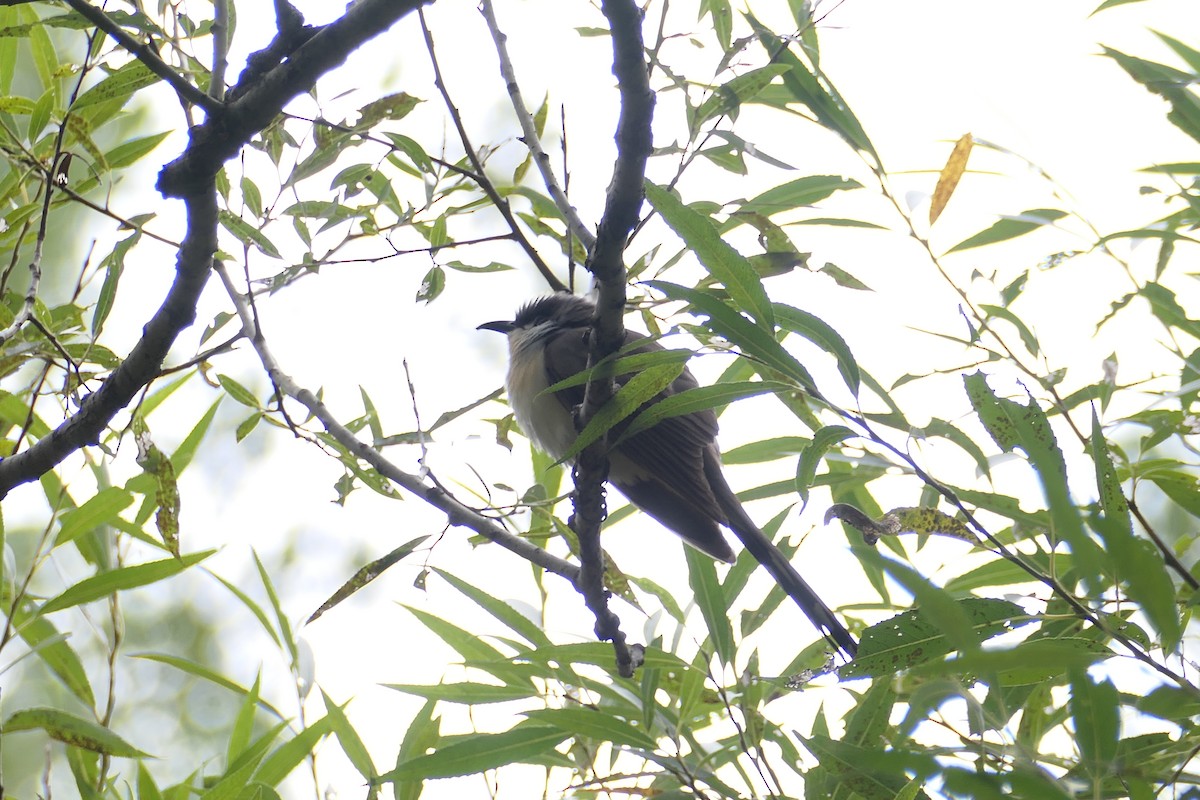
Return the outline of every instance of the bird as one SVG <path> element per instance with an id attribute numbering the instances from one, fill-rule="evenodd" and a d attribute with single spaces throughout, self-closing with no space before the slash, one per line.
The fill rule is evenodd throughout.
<path id="1" fill-rule="evenodd" d="M 736 555 L 720 529 L 727 527 L 833 645 L 851 659 L 858 653 L 856 640 L 764 532 L 752 520 L 724 478 L 716 435 L 719 427 L 715 413 L 710 408 L 664 419 L 621 440 L 621 433 L 637 412 L 610 430 L 609 480 L 630 502 L 688 543 L 716 560 L 732 564 Z M 522 306 L 512 320 L 487 321 L 476 328 L 507 335 L 509 359 L 506 385 L 508 400 L 518 424 L 535 446 L 555 459 L 562 459 L 577 438 L 574 410 L 582 404 L 585 386 L 581 383 L 548 393 L 545 389 L 584 371 L 588 367 L 589 339 L 595 305 L 589 298 L 561 291 L 535 299 Z M 623 356 L 664 350 L 661 343 L 626 329 L 621 350 Z M 700 385 L 687 368 L 642 408 Z M 631 375 L 615 376 L 621 386 Z"/>

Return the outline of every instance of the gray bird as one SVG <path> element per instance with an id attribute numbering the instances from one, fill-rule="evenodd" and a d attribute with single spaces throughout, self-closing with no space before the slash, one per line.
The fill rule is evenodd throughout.
<path id="1" fill-rule="evenodd" d="M 716 416 L 711 409 L 668 418 L 618 443 L 609 453 L 609 481 L 636 506 L 712 558 L 732 563 L 735 556 L 719 527 L 727 526 L 831 643 L 852 658 L 857 653 L 857 642 L 786 558 L 748 516 L 723 476 L 716 438 L 718 427 Z M 520 426 L 538 448 L 559 460 L 577 439 L 573 410 L 583 402 L 583 383 L 548 394 L 544 389 L 587 369 L 591 320 L 596 308 L 589 299 L 560 292 L 523 305 L 512 321 L 492 321 L 477 327 L 506 334 L 509 346 L 509 367 L 506 384 L 510 406 Z M 666 389 L 646 403 L 646 408 L 661 399 L 699 386 L 686 368 Z M 624 355 L 662 350 L 661 344 L 626 330 Z M 610 442 L 620 438 L 622 423 L 610 431 Z M 621 385 L 630 375 L 615 378 Z"/>

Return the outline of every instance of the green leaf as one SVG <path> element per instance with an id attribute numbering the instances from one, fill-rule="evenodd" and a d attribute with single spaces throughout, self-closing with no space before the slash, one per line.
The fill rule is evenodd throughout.
<path id="1" fill-rule="evenodd" d="M 713 89 L 713 93 L 696 109 L 692 125 L 692 129 L 698 129 L 709 119 L 724 114 L 736 113 L 739 106 L 752 100 L 780 75 L 788 71 L 789 67 L 778 64 L 770 64 L 736 76 L 726 83 Z"/>
<path id="2" fill-rule="evenodd" d="M 519 635 L 535 647 L 550 646 L 551 642 L 541 628 L 510 605 L 488 594 L 478 587 L 461 579 L 454 575 L 443 570 L 434 568 L 435 572 L 478 606 Z"/>
<path id="3" fill-rule="evenodd" d="M 808 503 L 809 491 L 814 482 L 817 468 L 831 447 L 857 435 L 851 429 L 838 425 L 831 425 L 822 428 L 816 432 L 811 442 L 801 453 L 796 472 L 795 487 L 804 504 Z"/>
<path id="4" fill-rule="evenodd" d="M 1131 77 L 1150 91 L 1165 99 L 1171 106 L 1167 119 L 1195 140 L 1200 141 L 1200 100 L 1191 89 L 1197 76 L 1165 65 L 1130 56 L 1107 47 L 1102 47 L 1104 54 L 1116 61 Z"/>
<path id="5" fill-rule="evenodd" d="M 134 93 L 158 82 L 161 79 L 140 61 L 133 60 L 109 75 L 79 96 L 71 106 L 72 113 L 78 113 L 98 104 L 119 101 L 118 107 L 123 106 Z"/>
<path id="6" fill-rule="evenodd" d="M 609 711 L 586 707 L 565 707 L 557 708 L 537 709 L 523 713 L 535 724 L 549 724 L 575 736 L 580 736 L 653 751 L 656 745 L 655 740 L 643 730 L 635 727 L 628 721 L 615 717 Z"/>
<path id="7" fill-rule="evenodd" d="M 1051 224 L 1067 216 L 1066 212 L 1055 209 L 1032 209 L 1015 216 L 1005 216 L 988 228 L 970 237 L 946 251 L 951 253 L 995 243 L 1019 237 Z"/>
<path id="8" fill-rule="evenodd" d="M 88 707 L 95 707 L 95 698 L 85 669 L 80 658 L 71 647 L 65 635 L 60 633 L 50 620 L 38 615 L 31 603 L 22 603 L 14 610 L 11 621 L 15 629 L 31 650 L 67 688 L 73 695 Z M 3 543 L 0 539 L 0 552 Z"/>
<path id="9" fill-rule="evenodd" d="M 559 461 L 564 462 L 569 461 L 627 417 L 670 385 L 683 372 L 683 363 L 668 363 L 645 369 L 635 375 L 619 388 L 612 398 L 594 414 L 571 446 Z"/>
<path id="10" fill-rule="evenodd" d="M 175 668 L 185 673 L 202 679 L 240 695 L 246 696 L 250 690 L 215 671 L 209 667 L 182 657 L 160 653 L 138 653 L 131 657 L 164 664 Z M 284 719 L 283 715 L 266 701 L 260 698 L 257 702 L 259 707 L 281 720 Z"/>
<path id="11" fill-rule="evenodd" d="M 943 656 L 959 648 L 959 643 L 950 639 L 939 618 L 940 612 L 930 613 L 930 608 L 923 605 L 916 610 L 905 612 L 868 628 L 863 634 L 858 655 L 853 662 L 839 669 L 839 675 L 845 679 L 860 677 L 891 675 L 903 670 L 924 665 L 923 669 L 943 663 Z M 967 598 L 959 601 L 950 601 L 957 609 L 949 614 L 958 618 L 959 636 L 977 642 L 1005 633 L 1017 625 L 1030 622 L 1023 608 L 1007 601 L 976 598 Z M 892 562 L 889 571 L 894 567 L 897 562 Z"/>
<path id="12" fill-rule="evenodd" d="M 73 541 L 76 537 L 105 525 L 112 524 L 122 511 L 133 503 L 133 495 L 124 489 L 116 487 L 108 487 L 99 491 L 80 506 L 64 514 L 61 519 L 61 526 L 55 541 L 55 547 Z"/>
<path id="13" fill-rule="evenodd" d="M 254 247 L 267 256 L 277 259 L 282 259 L 282 255 L 273 243 L 259 230 L 227 210 L 220 208 L 218 215 L 221 225 L 243 243 Z"/>
<path id="14" fill-rule="evenodd" d="M 722 462 L 726 465 L 733 465 L 766 462 L 800 454 L 811 444 L 812 440 L 804 437 L 792 436 L 783 436 L 742 445 L 724 452 L 722 456 Z"/>
<path id="15" fill-rule="evenodd" d="M 425 704 L 408 725 L 396 757 L 397 769 L 401 765 L 425 754 L 439 743 L 441 738 L 439 719 L 434 716 L 436 701 L 431 700 Z M 418 800 L 424 785 L 422 780 L 393 779 L 395 800 Z M 370 782 L 372 788 L 376 787 L 385 780 L 381 778 Z"/>
<path id="16" fill-rule="evenodd" d="M 690 585 L 710 633 L 710 640 L 718 658 L 725 664 L 733 664 L 736 653 L 728 605 L 716 572 L 715 563 L 711 557 L 691 547 L 684 546 L 687 561 Z"/>
<path id="17" fill-rule="evenodd" d="M 368 783 L 374 782 L 378 774 L 367 748 L 345 714 L 343 706 L 338 706 L 322 689 L 322 696 L 328 718 L 332 719 L 332 729 L 349 761 Z"/>
<path id="18" fill-rule="evenodd" d="M 814 394 L 818 394 L 815 384 L 807 370 L 789 353 L 781 346 L 769 332 L 751 322 L 731 307 L 709 293 L 667 282 L 654 280 L 644 282 L 648 286 L 661 292 L 669 298 L 688 302 L 696 312 L 709 318 L 708 326 L 711 331 L 724 337 L 737 346 L 747 355 L 780 372 Z"/>
<path id="19" fill-rule="evenodd" d="M 858 365 L 847 344 L 840 334 L 825 322 L 809 312 L 781 303 L 774 303 L 775 316 L 782 329 L 798 334 L 820 347 L 837 359 L 839 371 L 848 388 L 857 396 L 859 389 L 861 377 Z"/>
<path id="20" fill-rule="evenodd" d="M 987 384 L 985 375 L 981 371 L 963 377 L 968 397 L 980 420 L 1001 449 L 1009 453 L 1019 446 L 1025 453 L 1041 484 L 1052 523 L 1054 535 L 1068 541 L 1088 588 L 1098 595 L 1105 589 L 1101 581 L 1102 557 L 1096 544 L 1085 532 L 1077 505 L 1068 490 L 1066 464 L 1045 414 L 1031 397 L 1025 406 L 1009 399 L 997 397 Z"/>
<path id="21" fill-rule="evenodd" d="M 1071 669 L 1071 691 L 1069 705 L 1074 725 L 1075 739 L 1080 751 L 1079 766 L 1096 782 L 1113 772 L 1119 736 L 1119 711 L 1120 697 L 1115 686 L 1106 679 L 1095 683 L 1083 668 Z"/>
<path id="22" fill-rule="evenodd" d="M 130 758 L 150 757 L 146 753 L 132 746 L 110 729 L 58 709 L 39 707 L 20 710 L 8 717 L 0 727 L 6 736 L 19 731 L 40 729 L 52 738 L 74 747 L 115 757 Z"/>
<path id="23" fill-rule="evenodd" d="M 1009 309 L 1001 306 L 986 304 L 979 304 L 979 308 L 987 314 L 989 324 L 996 318 L 1002 319 L 1012 324 L 1017 331 L 1023 344 L 1030 354 L 1036 356 L 1040 355 L 1040 346 L 1036 336 L 1031 332 L 1023 320 Z"/>
<path id="24" fill-rule="evenodd" d="M 236 401 L 241 404 L 256 410 L 262 410 L 262 405 L 254 394 L 234 379 L 225 374 L 218 374 L 217 379 L 222 388 Z"/>
<path id="25" fill-rule="evenodd" d="M 767 190 L 741 205 L 738 213 L 757 213 L 769 216 L 780 212 L 802 207 L 812 206 L 839 191 L 846 191 L 862 188 L 862 184 L 856 180 L 833 175 L 815 175 L 798 178 Z M 846 224 L 865 227 L 879 227 L 854 220 L 806 220 L 804 224 Z"/>
<path id="26" fill-rule="evenodd" d="M 45 603 L 39 610 L 39 614 L 47 614 L 110 596 L 117 592 L 150 584 L 173 576 L 211 556 L 217 550 L 208 550 L 182 556 L 178 559 L 168 559 L 110 570 L 81 581 Z"/>
<path id="27" fill-rule="evenodd" d="M 773 308 L 756 271 L 747 259 L 724 241 L 710 218 L 686 206 L 669 190 L 647 182 L 645 189 L 647 198 L 667 223 L 680 237 L 714 278 L 723 285 L 736 305 L 754 318 L 760 326 L 768 330 L 774 330 Z"/>
<path id="28" fill-rule="evenodd" d="M 151 152 L 165 139 L 171 135 L 170 131 L 130 139 L 119 144 L 104 155 L 110 169 L 118 169 L 132 165 Z"/>
<path id="29" fill-rule="evenodd" d="M 416 295 L 416 301 L 428 303 L 437 298 L 445 289 L 445 272 L 441 266 L 435 264 L 425 275 Z"/>
<path id="30" fill-rule="evenodd" d="M 268 756 L 254 774 L 254 780 L 272 787 L 276 786 L 312 753 L 319 740 L 333 731 L 334 719 L 329 714 L 308 726 L 294 737 L 279 747 Z"/>
<path id="31" fill-rule="evenodd" d="M 499 686 L 474 682 L 458 682 L 432 685 L 397 684 L 387 683 L 382 686 L 408 694 L 423 697 L 429 700 L 471 705 L 476 705 L 525 699 L 537 696 L 538 692 L 532 686 Z"/>
<path id="32" fill-rule="evenodd" d="M 773 381 L 747 381 L 722 383 L 693 388 L 665 398 L 644 411 L 635 418 L 614 445 L 669 418 L 722 407 L 737 400 L 767 393 L 789 391 L 793 388 L 790 384 Z"/>
<path id="33" fill-rule="evenodd" d="M 1173 585 L 1162 558 L 1148 543 L 1135 537 L 1129 508 L 1096 413 L 1093 408 L 1092 417 L 1091 454 L 1094 464 L 1102 516 L 1095 519 L 1095 528 L 1103 539 L 1111 571 L 1117 578 L 1127 582 L 1129 596 L 1138 603 L 1162 636 L 1164 651 L 1171 652 L 1178 643 L 1182 632 Z"/>
<path id="34" fill-rule="evenodd" d="M 789 68 L 782 76 L 789 102 L 801 103 L 810 110 L 824 128 L 837 134 L 854 149 L 871 155 L 878 161 L 874 148 L 859 121 L 850 109 L 849 105 L 815 63 L 810 67 L 798 57 L 790 46 L 791 42 L 770 31 L 752 14 L 747 12 L 745 16 L 763 48 L 772 60 Z"/>
<path id="35" fill-rule="evenodd" d="M 571 737 L 571 733 L 553 726 L 521 724 L 503 733 L 470 735 L 427 755 L 421 755 L 398 764 L 396 768 L 381 777 L 381 781 L 397 781 L 447 777 L 475 774 L 509 764 L 526 762 L 537 759 Z"/>

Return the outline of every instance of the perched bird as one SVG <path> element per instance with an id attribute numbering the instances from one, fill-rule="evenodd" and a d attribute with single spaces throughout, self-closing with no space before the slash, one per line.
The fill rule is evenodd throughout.
<path id="1" fill-rule="evenodd" d="M 752 521 L 725 480 L 715 439 L 718 428 L 716 416 L 710 409 L 664 419 L 616 444 L 609 452 L 609 480 L 628 500 L 698 549 L 720 561 L 734 562 L 734 554 L 719 527 L 727 526 L 831 643 L 853 658 L 858 648 L 854 638 L 765 534 Z M 563 292 L 536 299 L 521 308 L 513 320 L 486 322 L 477 328 L 507 334 L 510 364 L 506 381 L 509 403 L 520 426 L 538 448 L 555 458 L 563 458 L 577 437 L 573 410 L 583 402 L 583 383 L 548 394 L 544 390 L 587 369 L 590 327 L 596 307 L 589 299 Z M 663 350 L 661 344 L 626 330 L 624 354 Z M 687 369 L 646 406 L 699 385 Z M 619 439 L 623 424 L 610 431 L 610 442 Z M 616 376 L 619 385 L 632 376 Z"/>

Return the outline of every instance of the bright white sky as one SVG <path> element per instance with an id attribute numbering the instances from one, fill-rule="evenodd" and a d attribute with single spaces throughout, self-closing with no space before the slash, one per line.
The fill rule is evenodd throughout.
<path id="1" fill-rule="evenodd" d="M 1158 29 L 1198 45 L 1200 6 L 1192 0 L 1138 2 L 1088 18 L 1098 0 L 986 2 L 846 0 L 823 5 L 822 63 L 882 153 L 901 193 L 929 193 L 953 141 L 966 132 L 1009 148 L 1040 164 L 1069 189 L 1078 207 L 1102 229 L 1129 227 L 1157 215 L 1156 201 L 1138 197 L 1136 168 L 1155 162 L 1195 160 L 1196 146 L 1163 120 L 1164 106 L 1099 53 L 1098 43 L 1171 64 L 1171 55 L 1147 29 Z M 400 360 L 408 358 L 425 423 L 494 389 L 504 378 L 502 340 L 473 330 L 479 322 L 504 317 L 543 287 L 532 271 L 479 277 L 454 275 L 444 297 L 429 307 L 413 309 L 411 300 L 430 262 L 416 256 L 408 261 L 324 271 L 262 306 L 268 338 L 285 371 L 324 395 L 345 421 L 358 415 L 360 383 L 381 410 L 387 434 L 413 428 Z M 344 509 L 331 504 L 337 465 L 277 432 L 234 446 L 232 428 L 244 415 L 227 402 L 226 423 L 182 482 L 185 549 L 224 546 L 210 566 L 249 591 L 255 584 L 250 547 L 277 561 L 289 548 L 300 554 L 279 577 L 284 606 L 294 621 L 302 620 L 349 576 L 329 569 L 354 553 L 362 563 L 419 534 L 438 534 L 444 521 L 417 501 L 387 502 L 359 490 Z M 753 125 L 747 111 L 743 118 L 760 148 L 798 167 L 791 175 L 755 164 L 749 177 L 720 186 L 684 182 L 684 199 L 750 197 L 766 185 L 806 174 L 851 174 L 869 188 L 829 203 L 821 215 L 856 216 L 887 225 L 898 232 L 791 231 L 800 248 L 846 269 L 877 291 L 854 297 L 814 274 L 789 275 L 770 287 L 787 300 L 822 316 L 846 337 L 862 365 L 888 385 L 903 372 L 956 364 L 958 352 L 910 328 L 962 334 L 956 299 L 870 189 L 868 172 L 829 137 L 792 121 Z M 382 770 L 389 769 L 407 721 L 421 704 L 380 685 L 461 679 L 456 656 L 394 604 L 410 604 L 469 626 L 480 624 L 447 586 L 431 577 L 428 594 L 411 587 L 419 561 L 396 566 L 386 577 L 306 630 L 320 686 L 338 701 L 356 698 L 349 710 Z M 597 220 L 612 162 L 613 92 L 607 39 L 576 39 L 573 25 L 601 25 L 598 11 L 559 0 L 530 0 L 497 7 L 527 99 L 566 103 L 572 162 L 572 192 L 586 222 Z M 1077 386 L 1098 378 L 1101 358 L 1118 348 L 1155 360 L 1160 352 L 1127 329 L 1095 343 L 1090 334 L 1112 294 L 1109 272 L 1080 269 L 1044 273 L 1025 313 L 1037 322 L 1055 365 L 1078 369 Z M 469 2 L 443 0 L 428 9 L 446 76 L 477 145 L 510 142 L 517 135 L 482 20 Z M 1016 161 L 977 151 L 971 167 L 1003 174 L 966 176 L 932 237 L 941 251 L 1006 215 L 1052 203 Z M 443 110 L 427 79 L 427 60 L 411 19 L 319 87 L 322 100 L 357 87 L 350 108 L 372 99 L 374 81 L 427 98 L 413 119 L 441 127 Z M 812 509 L 787 524 L 796 536 L 812 531 L 800 558 L 822 566 L 805 572 L 833 606 L 873 599 L 836 528 L 819 525 L 825 500 L 815 499 Z M 448 531 L 430 560 L 517 602 L 530 602 L 527 566 L 494 548 L 470 549 L 462 529 Z M 490 442 L 486 424 L 458 425 L 438 440 L 429 461 L 443 478 L 469 476 L 462 464 L 522 489 L 526 467 Z M 606 542 L 623 568 L 676 588 L 685 604 L 687 585 L 678 543 L 658 529 L 625 523 Z M 243 612 L 231 610 L 233 678 L 249 685 L 259 664 L 275 682 L 287 679 L 283 665 Z M 1049 252 L 1044 242 L 949 260 L 965 285 L 972 269 L 1015 275 Z M 589 639 L 593 623 L 560 580 L 546 582 L 558 596 L 552 634 L 561 640 Z M 904 395 L 905 409 L 917 425 L 932 416 L 952 419 L 966 408 L 955 376 L 945 396 Z M 736 408 L 722 420 L 725 447 L 778 433 L 757 428 L 764 401 Z M 344 796 L 359 796 L 359 779 L 329 744 L 321 760 L 321 781 Z M 218 366 L 267 394 L 252 354 L 245 351 Z M 484 788 L 475 780 L 430 785 L 429 797 L 477 796 Z M 678 107 L 665 97 L 659 108 L 658 145 L 669 142 Z M 266 32 L 243 17 L 238 34 L 242 50 L 262 46 Z M 199 324 L 225 307 L 214 279 Z M 806 731 L 815 703 L 795 700 L 795 728 Z M 223 591 L 198 577 L 200 603 L 217 602 Z M 330 4 L 314 0 L 296 5 L 317 23 Z M 901 483 L 887 500 L 912 505 L 912 484 Z M 804 695 L 841 708 L 838 688 Z M 640 617 L 623 611 L 627 633 L 642 639 Z M 763 660 L 781 668 L 791 652 L 773 653 L 768 642 Z M 209 393 L 179 402 L 198 411 L 213 400 Z M 186 433 L 154 429 L 166 447 Z M 523 796 L 518 783 L 505 781 L 500 796 Z M 393 450 L 390 455 L 411 469 L 416 455 Z M 451 256 L 486 263 L 496 255 L 465 253 Z M 734 473 L 735 486 L 752 485 L 754 475 Z M 129 307 L 137 328 L 146 315 Z M 670 174 L 652 164 L 652 180 Z M 724 365 L 700 363 L 701 375 Z M 674 29 L 691 24 L 679 11 Z M 750 508 L 765 520 L 774 510 Z"/>

